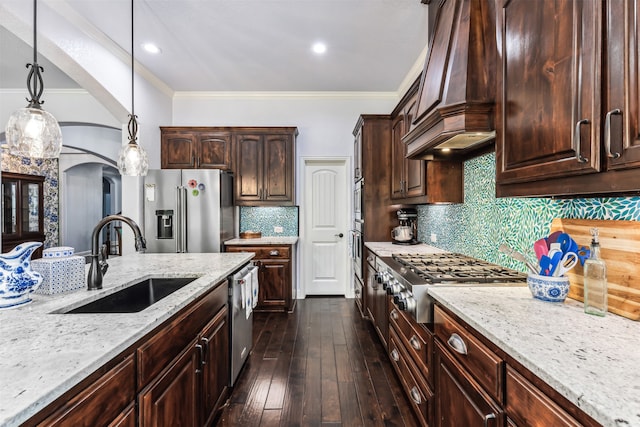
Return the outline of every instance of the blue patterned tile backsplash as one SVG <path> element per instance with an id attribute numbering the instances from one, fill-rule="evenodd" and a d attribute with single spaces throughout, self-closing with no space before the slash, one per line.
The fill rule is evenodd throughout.
<path id="1" fill-rule="evenodd" d="M 298 206 L 291 207 L 240 207 L 240 232 L 247 231 L 260 231 L 263 237 L 269 237 L 298 236 L 299 227 Z M 283 227 L 283 233 L 278 233 L 274 232 L 274 226 Z"/>
<path id="2" fill-rule="evenodd" d="M 539 238 L 548 235 L 553 218 L 611 219 L 640 221 L 640 197 L 590 198 L 574 199 L 526 198 L 495 198 L 495 155 L 491 153 L 465 162 L 464 169 L 464 188 L 465 200 L 464 204 L 448 205 L 418 205 L 418 239 L 426 243 L 447 250 L 472 256 L 522 271 L 526 271 L 525 266 L 501 253 L 498 249 L 501 243 L 506 243 L 514 249 L 533 256 L 532 245 Z M 432 234 L 436 236 L 437 242 L 431 243 Z"/>

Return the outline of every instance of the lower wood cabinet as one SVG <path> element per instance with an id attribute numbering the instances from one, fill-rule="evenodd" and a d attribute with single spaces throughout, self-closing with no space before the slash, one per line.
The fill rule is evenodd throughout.
<path id="1" fill-rule="evenodd" d="M 117 427 L 171 426 L 194 427 L 212 425 L 218 411 L 228 395 L 230 375 L 229 352 L 228 283 L 224 281 L 155 330 L 97 372 L 103 372 L 100 376 L 93 375 L 24 424 L 25 426 L 86 427 L 102 426 Z"/>
<path id="2" fill-rule="evenodd" d="M 375 256 L 368 254 L 366 266 L 366 287 L 367 303 L 366 307 L 367 313 L 375 328 L 379 337 L 385 348 L 388 347 L 389 332 L 388 297 L 381 283 L 378 279 L 375 263 Z"/>
<path id="3" fill-rule="evenodd" d="M 291 312 L 295 309 L 296 297 L 296 288 L 294 280 L 295 245 L 257 245 L 253 246 L 241 245 L 226 245 L 225 252 L 251 252 L 255 254 L 253 261 L 258 267 L 259 288 L 258 301 L 255 311 L 284 311 Z"/>

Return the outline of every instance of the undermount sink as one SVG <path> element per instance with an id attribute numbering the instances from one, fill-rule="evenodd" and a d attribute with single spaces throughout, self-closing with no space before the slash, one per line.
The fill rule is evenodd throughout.
<path id="1" fill-rule="evenodd" d="M 91 302 L 69 310 L 59 311 L 58 313 L 70 314 L 85 313 L 132 313 L 141 311 L 197 279 L 195 278 L 150 278 L 139 282 L 113 293 Z"/>

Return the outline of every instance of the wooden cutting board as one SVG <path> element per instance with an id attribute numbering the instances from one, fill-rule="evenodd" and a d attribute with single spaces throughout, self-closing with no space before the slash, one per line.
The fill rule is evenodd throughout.
<path id="1" fill-rule="evenodd" d="M 570 235 L 576 241 L 579 246 L 590 246 L 591 238 L 590 228 L 597 227 L 599 231 L 602 258 L 606 261 L 608 290 L 608 311 L 635 320 L 640 320 L 640 221 L 605 220 L 565 219 L 555 218 L 552 223 L 551 232 L 562 230 Z M 583 267 L 579 264 L 567 274 L 571 284 L 568 296 L 574 300 L 584 301 L 584 288 Z"/>

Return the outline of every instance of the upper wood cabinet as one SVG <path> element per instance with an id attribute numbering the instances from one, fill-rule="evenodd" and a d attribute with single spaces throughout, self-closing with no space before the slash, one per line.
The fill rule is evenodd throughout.
<path id="1" fill-rule="evenodd" d="M 534 3 L 527 0 L 499 0 L 497 11 L 497 33 L 499 49 L 496 156 L 498 196 L 533 196 L 621 194 L 640 190 L 638 167 L 640 163 L 640 98 L 638 64 L 639 57 L 638 40 L 640 35 L 638 2 L 633 0 L 598 2 L 541 0 Z"/>
<path id="2" fill-rule="evenodd" d="M 295 205 L 295 141 L 298 133 L 296 128 L 237 128 L 234 135 L 236 148 L 235 164 L 236 182 L 236 205 L 264 206 L 275 205 Z"/>
<path id="3" fill-rule="evenodd" d="M 402 140 L 403 136 L 408 132 L 415 112 L 419 79 L 408 91 L 392 113 L 391 126 L 391 198 L 395 203 L 410 204 L 436 203 L 463 203 L 463 172 L 462 161 L 435 161 L 415 160 L 407 158 L 407 146 Z"/>
<path id="4" fill-rule="evenodd" d="M 232 138 L 231 133 L 227 130 L 215 128 L 195 128 L 161 127 L 161 168 L 166 169 L 220 169 L 227 170 L 231 169 Z"/>

